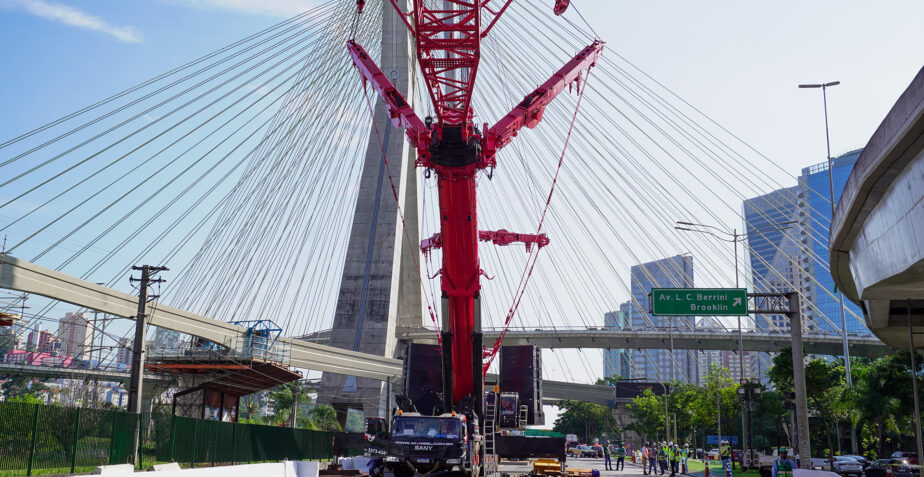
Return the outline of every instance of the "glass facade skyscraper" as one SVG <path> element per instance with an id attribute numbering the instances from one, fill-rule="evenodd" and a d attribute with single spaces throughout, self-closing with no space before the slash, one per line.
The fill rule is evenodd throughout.
<path id="1" fill-rule="evenodd" d="M 840 332 L 840 308 L 829 267 L 828 235 L 831 219 L 830 190 L 827 161 L 802 169 L 797 186 L 778 190 L 765 195 L 746 200 L 743 204 L 748 257 L 753 290 L 757 292 L 785 292 L 798 289 L 804 297 L 802 305 L 803 320 L 810 329 L 829 332 Z M 833 159 L 834 200 L 838 201 L 861 150 L 856 150 Z M 862 321 L 862 313 L 856 305 L 845 300 L 848 332 L 869 332 Z M 763 316 L 757 318 L 757 329 L 789 330 L 789 322 L 784 316 Z M 786 221 L 797 221 L 794 225 L 782 231 L 762 232 L 758 231 Z"/>
<path id="2" fill-rule="evenodd" d="M 678 255 L 631 267 L 631 291 L 633 297 L 630 316 L 631 327 L 636 330 L 658 329 L 667 330 L 672 326 L 676 329 L 692 329 L 695 321 L 695 317 L 658 317 L 650 315 L 649 295 L 651 288 L 681 288 L 694 287 L 693 257 L 688 255 Z M 699 381 L 698 361 L 695 353 L 688 350 L 675 350 L 672 361 L 670 350 L 634 350 L 632 354 L 632 377 L 645 380 L 666 382 L 675 379 L 694 383 Z"/>
<path id="3" fill-rule="evenodd" d="M 750 286 L 753 291 L 765 293 L 782 293 L 800 289 L 803 279 L 799 224 L 778 225 L 799 220 L 799 186 L 779 190 L 743 201 L 743 213 L 745 220 L 744 230 L 747 235 L 745 251 L 752 281 Z M 776 329 L 785 330 L 789 327 L 788 318 L 783 315 L 757 316 L 756 327 L 760 330 Z"/>
<path id="4" fill-rule="evenodd" d="M 803 169 L 799 181 L 801 203 L 804 207 L 800 214 L 805 223 L 801 228 L 802 236 L 801 241 L 806 252 L 805 267 L 807 274 L 815 279 L 806 283 L 803 293 L 812 305 L 804 314 L 807 320 L 823 331 L 839 331 L 841 327 L 840 316 L 840 307 L 829 265 L 828 237 L 831 220 L 830 187 L 827 161 Z M 839 199 L 849 176 L 862 150 L 856 150 L 832 159 L 835 205 Z M 863 321 L 862 312 L 854 303 L 845 300 L 847 332 L 869 332 Z"/>

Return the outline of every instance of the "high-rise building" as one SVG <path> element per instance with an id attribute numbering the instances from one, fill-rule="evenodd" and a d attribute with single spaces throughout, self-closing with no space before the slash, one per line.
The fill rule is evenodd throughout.
<path id="1" fill-rule="evenodd" d="M 89 322 L 82 313 L 66 313 L 64 318 L 59 321 L 57 334 L 57 338 L 61 345 L 61 351 L 64 355 L 69 356 L 79 360 L 87 357 L 88 353 L 92 346 L 91 337 L 91 327 Z"/>
<path id="2" fill-rule="evenodd" d="M 42 330 L 40 325 L 36 325 L 36 328 L 28 334 L 27 341 L 27 350 L 32 351 L 46 353 L 55 353 L 59 351 L 60 346 L 52 333 L 46 330 Z"/>
<path id="3" fill-rule="evenodd" d="M 660 317 L 650 315 L 649 295 L 652 288 L 683 288 L 694 287 L 693 257 L 688 255 L 678 255 L 630 267 L 632 302 L 630 317 L 630 322 L 633 329 L 638 330 L 652 329 L 667 330 L 671 328 L 688 330 L 693 328 L 695 317 Z M 699 368 L 695 350 L 640 350 L 632 353 L 632 377 L 644 380 L 659 381 L 681 380 L 694 383 L 699 381 Z"/>
<path id="4" fill-rule="evenodd" d="M 753 292 L 768 293 L 783 293 L 801 289 L 804 280 L 802 247 L 800 243 L 800 224 L 779 225 L 788 222 L 798 222 L 800 218 L 800 187 L 796 186 L 779 190 L 744 201 L 743 210 L 747 240 L 745 250 L 751 273 L 751 288 Z M 757 330 L 789 330 L 789 319 L 783 315 L 763 315 L 755 317 Z"/>
<path id="5" fill-rule="evenodd" d="M 606 349 L 604 352 L 604 377 L 620 377 L 624 379 L 632 378 L 629 363 L 629 351 L 625 349 Z M 629 324 L 631 309 L 631 301 L 621 304 L 619 311 L 605 313 L 604 318 L 604 327 L 608 330 L 619 330 L 628 328 Z"/>
<path id="6" fill-rule="evenodd" d="M 729 350 L 705 350 L 698 353 L 698 363 L 700 375 L 700 379 L 704 378 L 714 365 L 728 370 L 729 376 L 734 382 L 738 382 L 741 377 L 741 362 L 737 352 Z M 724 323 L 717 317 L 712 316 L 708 317 L 701 317 L 697 325 L 697 329 L 714 333 L 733 334 L 737 337 L 737 328 Z M 756 358 L 755 353 L 746 353 L 744 357 L 744 366 L 746 370 L 753 367 L 753 363 Z M 746 377 L 754 376 L 752 370 Z"/>
<path id="7" fill-rule="evenodd" d="M 807 321 L 822 331 L 837 331 L 841 330 L 840 309 L 833 278 L 830 274 L 828 240 L 831 220 L 830 183 L 827 161 L 803 169 L 799 181 L 801 206 L 800 216 L 803 222 L 800 239 L 805 252 L 803 259 L 807 275 L 813 279 L 805 282 L 803 289 L 803 294 L 809 304 L 803 315 Z M 832 159 L 833 167 L 832 171 L 835 203 L 839 200 L 848 178 L 862 150 L 858 149 Z M 845 306 L 847 332 L 869 332 L 864 323 L 862 311 L 852 302 L 844 300 Z"/>
<path id="8" fill-rule="evenodd" d="M 747 238 L 748 265 L 750 270 L 752 292 L 782 293 L 797 290 L 803 295 L 802 306 L 803 323 L 811 330 L 840 331 L 840 309 L 829 268 L 828 233 L 831 219 L 830 190 L 827 161 L 803 169 L 796 186 L 782 189 L 744 201 L 743 208 Z M 835 202 L 839 200 L 841 193 L 861 151 L 856 150 L 832 159 Z M 782 315 L 756 316 L 757 330 L 776 331 L 789 331 L 789 319 Z M 848 332 L 866 331 L 859 308 L 845 300 Z M 764 363 L 769 363 L 769 354 L 761 353 L 750 365 L 763 380 Z M 794 225 L 779 230 L 773 225 L 796 220 Z"/>
<path id="9" fill-rule="evenodd" d="M 116 362 L 119 367 L 130 367 L 132 362 L 133 348 L 133 340 L 129 338 L 119 338 L 117 351 Z"/>

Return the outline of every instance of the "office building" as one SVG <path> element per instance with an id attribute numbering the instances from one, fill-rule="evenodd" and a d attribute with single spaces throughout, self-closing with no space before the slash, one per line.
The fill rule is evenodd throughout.
<path id="1" fill-rule="evenodd" d="M 803 257 L 801 252 L 799 219 L 800 217 L 800 187 L 791 187 L 743 201 L 743 213 L 745 220 L 744 230 L 747 235 L 745 250 L 746 262 L 750 269 L 751 282 L 749 287 L 752 291 L 762 293 L 784 293 L 800 289 L 805 278 L 802 269 Z M 789 330 L 789 319 L 783 315 L 761 315 L 756 317 L 756 328 L 761 331 L 778 330 Z M 782 225 L 788 222 L 797 222 L 792 224 Z"/>
<path id="2" fill-rule="evenodd" d="M 632 378 L 629 363 L 629 351 L 625 349 L 605 349 L 603 354 L 604 360 L 604 377 L 620 377 L 624 379 Z M 631 310 L 631 301 L 621 304 L 619 311 L 605 313 L 604 318 L 604 327 L 608 330 L 619 330 L 629 328 L 629 322 Z"/>
<path id="3" fill-rule="evenodd" d="M 688 255 L 679 255 L 632 266 L 630 276 L 631 282 L 632 304 L 629 322 L 634 330 L 658 329 L 662 330 L 675 329 L 692 329 L 695 322 L 695 317 L 658 317 L 650 315 L 649 295 L 652 288 L 681 288 L 694 287 L 693 257 Z M 632 377 L 643 380 L 667 382 L 675 379 L 694 383 L 699 381 L 699 370 L 698 361 L 695 351 L 685 350 L 643 350 L 632 352 Z"/>
<path id="4" fill-rule="evenodd" d="M 831 219 L 830 184 L 827 161 L 803 169 L 799 181 L 801 205 L 800 216 L 802 223 L 800 240 L 805 254 L 803 260 L 806 274 L 813 279 L 804 281 L 803 293 L 809 305 L 803 316 L 821 331 L 834 332 L 841 330 L 840 307 L 833 279 L 830 272 L 828 239 Z M 835 205 L 839 199 L 848 179 L 862 149 L 846 153 L 832 160 Z M 868 333 L 861 310 L 850 301 L 844 299 L 845 307 L 847 331 Z"/>
<path id="5" fill-rule="evenodd" d="M 131 367 L 133 351 L 133 340 L 129 338 L 120 338 L 118 341 L 118 346 L 117 351 L 116 362 L 119 368 L 126 368 Z"/>

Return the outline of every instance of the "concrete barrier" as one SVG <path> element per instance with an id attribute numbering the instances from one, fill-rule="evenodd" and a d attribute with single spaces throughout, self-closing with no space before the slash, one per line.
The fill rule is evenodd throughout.
<path id="1" fill-rule="evenodd" d="M 134 469 L 133 465 L 129 464 L 121 464 L 117 465 L 100 466 L 95 468 L 93 474 L 94 475 L 119 476 L 133 473 Z"/>
<path id="2" fill-rule="evenodd" d="M 145 473 L 145 477 L 249 477 L 253 476 L 266 477 L 319 477 L 320 462 L 310 461 L 286 461 L 278 463 L 246 464 L 229 466 L 208 467 L 189 469 L 182 469 L 176 464 L 161 464 L 153 467 L 151 471 Z M 132 464 L 96 467 L 94 474 L 112 477 L 126 477 L 135 475 Z"/>
<path id="3" fill-rule="evenodd" d="M 840 475 L 836 473 L 828 471 L 810 470 L 797 468 L 793 470 L 793 477 L 840 477 Z"/>
<path id="4" fill-rule="evenodd" d="M 150 467 L 147 471 L 171 471 L 182 470 L 179 464 L 175 462 L 160 464 L 156 464 Z"/>

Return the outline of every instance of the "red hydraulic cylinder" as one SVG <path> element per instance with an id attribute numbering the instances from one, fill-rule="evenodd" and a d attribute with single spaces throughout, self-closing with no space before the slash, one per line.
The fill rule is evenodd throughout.
<path id="1" fill-rule="evenodd" d="M 466 396 L 473 393 L 473 353 L 477 351 L 480 357 L 481 350 L 473 350 L 471 339 L 474 319 L 474 297 L 480 290 L 480 266 L 478 256 L 478 234 L 476 208 L 476 165 L 456 167 L 437 166 L 442 247 L 452 253 L 444 252 L 441 279 L 441 288 L 448 300 L 449 330 L 452 336 L 452 384 L 453 403 L 457 404 Z"/>

